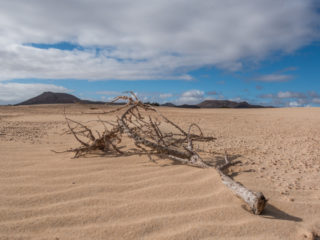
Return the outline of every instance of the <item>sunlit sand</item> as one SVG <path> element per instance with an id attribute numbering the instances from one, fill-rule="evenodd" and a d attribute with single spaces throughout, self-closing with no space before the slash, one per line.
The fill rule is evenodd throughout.
<path id="1" fill-rule="evenodd" d="M 72 152 L 57 153 L 50 150 L 63 151 L 79 145 L 72 136 L 63 134 L 67 129 L 63 114 L 64 106 L 69 116 L 80 121 L 95 119 L 97 115 L 89 114 L 99 110 L 100 106 L 91 107 L 84 105 L 65 105 L 0 106 L 0 239 L 183 239 L 311 239 L 320 233 L 320 112 L 318 108 L 262 109 L 182 109 L 162 107 L 156 109 L 181 126 L 186 127 L 193 122 L 201 126 L 205 133 L 217 138 L 212 147 L 213 158 L 221 156 L 226 149 L 232 161 L 240 162 L 231 168 L 229 174 L 236 180 L 253 190 L 263 192 L 268 199 L 268 203 L 262 215 L 254 215 L 243 208 L 243 202 L 221 183 L 218 173 L 210 169 L 203 169 L 177 164 L 167 159 L 158 159 L 156 163 L 150 162 L 147 156 L 130 156 L 110 157 L 99 154 L 89 155 L 75 159 Z"/>

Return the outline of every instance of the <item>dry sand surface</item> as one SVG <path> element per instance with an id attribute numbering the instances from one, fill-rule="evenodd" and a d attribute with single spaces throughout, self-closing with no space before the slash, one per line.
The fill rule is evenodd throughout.
<path id="1" fill-rule="evenodd" d="M 320 231 L 320 109 L 314 108 L 268 109 L 193 109 L 157 108 L 166 116 L 185 128 L 192 122 L 198 123 L 206 133 L 218 137 L 211 147 L 215 159 L 219 160 L 226 149 L 232 160 L 239 163 L 230 169 L 229 174 L 236 180 L 253 190 L 262 191 L 269 201 L 263 215 L 257 216 L 250 213 L 243 208 L 243 203 L 222 184 L 218 175 L 213 169 L 202 169 L 176 164 L 164 159 L 153 163 L 145 156 L 109 157 L 96 154 L 76 159 L 72 158 L 73 154 L 69 152 L 57 154 L 50 150 L 62 151 L 79 145 L 71 135 L 62 135 L 67 128 L 62 114 L 63 105 L 41 105 L 37 106 L 0 106 L 0 239 L 50 239 L 54 240 L 85 239 L 91 240 L 106 239 L 270 239 L 319 239 Z M 97 115 L 86 113 L 98 111 L 92 107 L 81 105 L 65 105 L 70 117 L 81 121 L 96 119 Z"/>

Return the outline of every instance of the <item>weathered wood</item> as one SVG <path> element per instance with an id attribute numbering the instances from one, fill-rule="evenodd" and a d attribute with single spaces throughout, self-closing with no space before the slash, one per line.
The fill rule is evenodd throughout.
<path id="1" fill-rule="evenodd" d="M 225 152 L 225 159 L 224 157 L 225 162 L 226 163 L 221 166 L 216 168 L 221 177 L 222 183 L 226 185 L 229 189 L 246 203 L 249 207 L 252 212 L 257 215 L 260 215 L 264 209 L 267 202 L 267 200 L 261 192 L 256 192 L 252 191 L 241 184 L 233 180 L 233 179 L 223 172 L 223 170 L 231 166 L 233 164 L 229 161 L 226 150 Z"/>
<path id="2" fill-rule="evenodd" d="M 218 171 L 221 177 L 222 183 L 226 185 L 229 189 L 245 202 L 250 208 L 250 209 L 253 213 L 257 215 L 261 214 L 264 209 L 267 202 L 266 198 L 264 196 L 261 192 L 254 192 L 237 182 L 236 182 L 231 178 L 218 169 Z"/>

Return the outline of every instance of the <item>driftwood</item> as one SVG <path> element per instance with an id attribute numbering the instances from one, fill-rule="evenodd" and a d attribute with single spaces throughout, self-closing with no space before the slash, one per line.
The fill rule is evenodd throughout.
<path id="1" fill-rule="evenodd" d="M 114 113 L 115 112 L 122 113 L 115 122 L 105 121 L 100 119 L 96 121 L 104 126 L 104 131 L 101 132 L 92 130 L 84 124 L 68 118 L 65 113 L 65 117 L 68 127 L 68 133 L 72 134 L 81 145 L 77 148 L 69 150 L 76 153 L 74 157 L 79 157 L 95 150 L 100 150 L 109 153 L 117 154 L 121 155 L 127 153 L 121 149 L 119 145 L 124 134 L 128 136 L 133 142 L 136 147 L 133 153 L 140 154 L 147 154 L 151 159 L 151 155 L 155 155 L 168 158 L 181 163 L 202 168 L 213 168 L 220 174 L 222 182 L 247 204 L 251 211 L 255 214 L 261 214 L 265 206 L 267 201 L 261 192 L 253 192 L 224 173 L 224 170 L 233 165 L 228 159 L 227 154 L 225 154 L 225 163 L 221 166 L 212 166 L 205 162 L 194 148 L 194 142 L 212 142 L 217 138 L 204 136 L 200 128 L 197 124 L 193 123 L 189 126 L 188 131 L 184 131 L 181 127 L 169 120 L 150 105 L 142 103 L 133 92 L 129 92 L 132 96 L 119 96 L 113 101 L 124 100 L 128 103 L 108 112 L 102 112 L 102 114 Z M 192 133 L 192 129 L 196 129 L 200 134 Z"/>
<path id="2" fill-rule="evenodd" d="M 247 188 L 241 184 L 235 181 L 227 175 L 223 173 L 223 169 L 224 169 L 230 166 L 231 164 L 227 157 L 227 153 L 225 153 L 225 164 L 220 167 L 216 168 L 219 173 L 221 177 L 222 183 L 226 185 L 233 192 L 247 204 L 252 212 L 257 215 L 260 215 L 265 207 L 267 200 L 264 196 L 262 192 L 254 192 Z"/>

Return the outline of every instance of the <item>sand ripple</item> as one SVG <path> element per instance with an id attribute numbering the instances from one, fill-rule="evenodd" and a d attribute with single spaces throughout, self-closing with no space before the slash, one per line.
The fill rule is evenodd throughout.
<path id="1" fill-rule="evenodd" d="M 71 146 L 75 143 L 70 136 L 62 136 L 57 133 L 63 128 L 60 115 L 51 115 L 59 127 L 42 133 L 42 126 L 52 117 L 36 121 L 26 133 L 31 136 L 32 128 L 37 129 L 36 134 L 41 134 L 37 141 L 18 141 L 22 135 L 17 137 L 17 141 L 12 141 L 5 138 L 0 139 L 0 239 L 50 239 L 54 240 L 73 239 L 238 239 L 311 239 L 311 233 L 317 233 L 320 226 L 320 204 L 319 185 L 313 183 L 318 178 L 304 177 L 302 173 L 309 173 L 312 177 L 319 173 L 319 159 L 314 154 L 301 161 L 295 160 L 294 155 L 299 143 L 304 149 L 301 154 L 307 154 L 315 148 L 314 142 L 298 136 L 291 136 L 286 139 L 281 137 L 287 131 L 284 127 L 279 135 L 261 130 L 260 123 L 250 133 L 244 128 L 239 128 L 237 133 L 216 128 L 218 122 L 223 125 L 226 121 L 233 122 L 234 118 L 241 119 L 239 127 L 251 121 L 250 127 L 254 128 L 253 119 L 261 119 L 254 109 L 248 117 L 238 110 L 231 112 L 223 110 L 224 117 L 211 115 L 201 111 L 197 113 L 203 116 L 202 120 L 208 132 L 212 131 L 225 138 L 216 143 L 215 150 L 220 152 L 223 146 L 228 146 L 228 152 L 241 163 L 232 169 L 230 174 L 250 188 L 263 191 L 270 200 L 264 216 L 255 216 L 241 208 L 242 202 L 221 184 L 218 174 L 213 170 L 206 170 L 173 164 L 167 160 L 160 161 L 156 164 L 151 162 L 144 156 L 137 156 L 112 158 L 97 156 L 73 159 L 70 153 L 54 154 L 51 149 L 64 149 L 66 145 Z M 17 114 L 17 119 L 10 115 L 11 122 L 1 127 L 10 129 L 9 133 L 14 136 L 14 130 L 23 131 L 13 123 L 23 122 L 23 128 L 27 127 L 21 115 Z M 178 122 L 193 114 L 192 110 L 180 110 L 180 118 L 175 115 Z M 278 115 L 261 109 L 269 121 L 277 121 Z M 281 140 L 291 144 L 293 153 L 282 147 Z M 274 147 L 269 138 L 279 142 L 280 148 Z M 305 130 L 314 125 L 303 125 Z M 273 151 L 265 156 L 264 151 Z M 270 159 L 273 152 L 277 157 Z M 169 108 L 168 115 L 173 114 Z M 292 169 L 294 176 L 289 175 Z M 274 131 L 280 130 L 274 126 Z M 33 118 L 27 116 L 28 121 Z"/>

